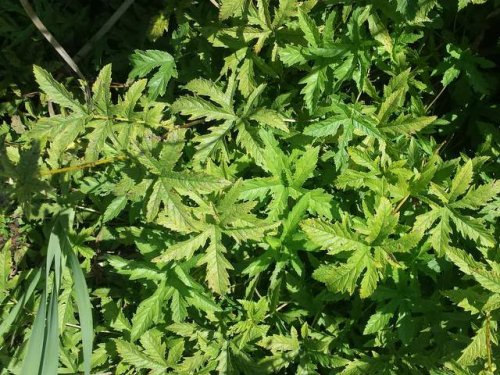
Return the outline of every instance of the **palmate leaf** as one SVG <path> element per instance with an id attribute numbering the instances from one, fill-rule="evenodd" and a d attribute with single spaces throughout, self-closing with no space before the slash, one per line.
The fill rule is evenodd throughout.
<path id="1" fill-rule="evenodd" d="M 443 256 L 448 249 L 450 242 L 451 227 L 449 222 L 450 220 L 448 212 L 445 208 L 438 212 L 440 213 L 440 219 L 438 223 L 431 232 L 431 242 L 434 248 L 439 255 Z"/>
<path id="2" fill-rule="evenodd" d="M 360 284 L 360 298 L 366 298 L 372 295 L 376 289 L 378 284 L 379 279 L 380 279 L 378 270 L 372 262 L 366 262 L 366 271 L 364 276 Z"/>
<path id="3" fill-rule="evenodd" d="M 493 247 L 495 244 L 495 240 L 492 234 L 486 229 L 481 221 L 477 219 L 463 215 L 458 214 L 452 211 L 450 216 L 457 229 L 462 235 L 464 237 L 469 238 L 485 246 L 489 247 Z"/>
<path id="4" fill-rule="evenodd" d="M 276 111 L 270 109 L 264 108 L 260 108 L 249 116 L 250 119 L 262 124 L 269 126 L 269 127 L 281 130 L 287 133 L 289 132 L 289 130 L 281 115 Z"/>
<path id="5" fill-rule="evenodd" d="M 138 102 L 141 98 L 146 87 L 147 81 L 146 79 L 142 79 L 133 83 L 130 87 L 125 94 L 123 101 L 116 105 L 116 109 L 117 113 L 121 115 L 130 120 L 133 120 L 134 110 Z"/>
<path id="6" fill-rule="evenodd" d="M 178 139 L 174 137 L 166 142 L 164 146 L 163 153 L 158 160 L 147 151 L 138 159 L 146 165 L 154 178 L 150 184 L 150 189 L 148 194 L 146 194 L 146 216 L 149 221 L 153 221 L 157 216 L 160 210 L 162 204 L 169 216 L 171 217 L 178 227 L 189 227 L 191 222 L 189 209 L 182 202 L 181 195 L 198 194 L 207 194 L 221 189 L 228 185 L 229 181 L 203 173 L 187 172 L 179 172 L 172 170 L 182 154 L 182 150 L 184 145 L 184 140 L 182 136 Z"/>
<path id="7" fill-rule="evenodd" d="M 317 213 L 325 217 L 331 217 L 331 196 L 321 189 L 308 190 L 303 187 L 307 180 L 314 176 L 319 157 L 319 148 L 311 147 L 295 155 L 286 155 L 280 148 L 278 143 L 270 132 L 260 131 L 260 136 L 265 146 L 262 150 L 262 158 L 259 164 L 265 170 L 271 173 L 272 177 L 249 179 L 242 182 L 241 199 L 263 199 L 267 195 L 273 197 L 267 208 L 270 219 L 277 219 L 288 207 L 289 199 L 297 200 L 302 196 L 309 193 L 309 205 L 308 210 L 313 213 Z"/>
<path id="8" fill-rule="evenodd" d="M 374 215 L 367 220 L 367 227 L 369 228 L 369 232 L 365 240 L 370 244 L 379 243 L 385 239 L 386 239 L 388 235 L 392 233 L 398 221 L 400 215 L 393 213 L 393 209 L 391 203 L 386 197 L 381 198 L 378 206 Z"/>
<path id="9" fill-rule="evenodd" d="M 318 161 L 319 151 L 319 147 L 312 147 L 307 149 L 295 163 L 295 169 L 294 173 L 292 177 L 292 186 L 298 188 L 302 187 L 307 180 L 313 176 L 313 173 L 316 168 Z"/>
<path id="10" fill-rule="evenodd" d="M 185 241 L 179 242 L 168 248 L 165 253 L 159 256 L 154 259 L 155 262 L 167 262 L 174 259 L 188 259 L 193 256 L 196 251 L 204 246 L 210 237 L 209 231 L 205 231 Z"/>
<path id="11" fill-rule="evenodd" d="M 187 83 L 185 87 L 188 90 L 199 96 L 184 96 L 179 98 L 172 104 L 171 108 L 173 112 L 181 113 L 185 115 L 189 115 L 192 119 L 205 117 L 209 120 L 231 120 L 236 121 L 237 117 L 233 107 L 233 100 L 235 81 L 232 75 L 227 85 L 226 92 L 217 84 L 211 81 L 203 79 L 195 79 Z M 211 102 L 201 98 L 200 96 L 204 96 L 210 99 Z M 206 114 L 202 113 L 206 110 Z"/>
<path id="12" fill-rule="evenodd" d="M 393 50 L 393 46 L 394 44 L 392 39 L 387 29 L 380 19 L 378 15 L 373 11 L 368 18 L 369 28 L 370 32 L 375 39 L 382 44 L 387 53 L 392 54 Z"/>
<path id="13" fill-rule="evenodd" d="M 370 215 L 364 224 L 357 220 L 356 231 L 351 230 L 346 222 L 337 222 L 332 224 L 316 219 L 307 219 L 302 222 L 301 227 L 311 242 L 318 247 L 328 250 L 329 254 L 334 255 L 345 252 L 349 254 L 346 263 L 321 265 L 314 271 L 313 276 L 317 280 L 325 283 L 330 290 L 339 292 L 353 294 L 359 278 L 364 274 L 360 287 L 360 297 L 365 298 L 373 294 L 380 278 L 378 269 L 383 268 L 382 264 L 389 265 L 398 265 L 391 253 L 397 251 L 405 252 L 414 247 L 419 240 L 419 236 L 403 237 L 396 239 L 389 238 L 394 234 L 398 221 L 399 215 L 393 212 L 392 206 L 387 198 L 381 198 L 374 215 Z"/>
<path id="14" fill-rule="evenodd" d="M 153 281 L 161 281 L 165 279 L 165 275 L 161 272 L 155 267 L 148 263 L 135 261 L 127 260 L 121 257 L 115 255 L 111 255 L 106 258 L 110 266 L 114 268 L 118 274 L 129 276 L 130 280 L 146 279 Z"/>
<path id="15" fill-rule="evenodd" d="M 460 209 L 467 208 L 478 208 L 486 204 L 499 193 L 497 181 L 478 187 L 474 189 L 469 189 L 473 179 L 473 162 L 470 160 L 459 168 L 451 182 L 449 192 L 440 186 L 431 182 L 429 186 L 429 192 L 440 200 L 442 205 L 439 205 L 432 201 L 425 201 L 431 206 L 431 210 L 416 217 L 414 229 L 423 233 L 431 227 L 431 243 L 440 256 L 444 255 L 450 245 L 450 241 L 455 230 L 464 238 L 468 238 L 486 247 L 491 247 L 495 246 L 495 240 L 489 229 L 485 227 L 483 220 L 461 212 Z M 454 223 L 454 228 L 449 224 Z M 480 198 L 478 194 L 484 194 Z"/>
<path id="16" fill-rule="evenodd" d="M 485 205 L 495 197 L 500 194 L 500 180 L 496 180 L 485 184 L 481 185 L 474 189 L 470 189 L 464 197 L 458 201 L 454 202 L 450 205 L 453 208 L 479 209 L 481 207 Z"/>
<path id="17" fill-rule="evenodd" d="M 224 92 L 220 86 L 213 82 L 206 79 L 198 78 L 188 82 L 185 86 L 186 89 L 200 96 L 204 96 L 209 98 L 220 106 L 224 108 L 231 108 L 232 102 L 232 98 L 229 92 Z"/>
<path id="18" fill-rule="evenodd" d="M 224 294 L 228 291 L 229 283 L 229 272 L 233 267 L 224 254 L 228 251 L 222 241 L 223 235 L 230 236 L 238 242 L 253 240 L 258 241 L 263 239 L 265 235 L 275 229 L 280 223 L 269 223 L 257 218 L 250 210 L 255 206 L 255 202 L 238 203 L 238 199 L 241 193 L 241 183 L 238 181 L 227 191 L 225 195 L 214 202 L 201 202 L 201 206 L 193 209 L 193 220 L 189 232 L 193 236 L 187 240 L 177 243 L 170 247 L 162 254 L 154 259 L 155 262 L 167 262 L 172 260 L 189 258 L 202 248 L 204 253 L 198 264 L 206 264 L 206 280 L 210 289 L 219 294 Z"/>
<path id="19" fill-rule="evenodd" d="M 134 341 L 140 337 L 145 331 L 160 320 L 162 307 L 166 298 L 166 288 L 162 284 L 154 294 L 140 303 L 135 314 L 132 319 L 131 339 Z"/>
<path id="20" fill-rule="evenodd" d="M 118 196 L 110 203 L 103 214 L 103 222 L 107 222 L 113 219 L 119 215 L 121 211 L 125 208 L 127 201 L 127 200 L 126 196 Z"/>
<path id="21" fill-rule="evenodd" d="M 60 158 L 63 154 L 84 130 L 88 120 L 83 116 L 70 116 L 63 119 L 54 127 L 54 136 L 50 137 L 52 141 L 49 148 L 50 158 L 50 164 L 54 167 L 58 167 Z M 55 133 L 56 129 L 59 132 Z"/>
<path id="22" fill-rule="evenodd" d="M 472 160 L 470 160 L 458 170 L 456 175 L 452 181 L 449 194 L 449 200 L 453 202 L 461 195 L 466 192 L 470 185 L 472 181 L 473 175 L 473 167 Z"/>
<path id="23" fill-rule="evenodd" d="M 238 87 L 242 94 L 247 98 L 251 93 L 257 86 L 255 79 L 255 74 L 254 63 L 253 59 L 246 58 L 242 63 L 238 77 Z"/>
<path id="24" fill-rule="evenodd" d="M 116 137 L 113 137 L 113 132 L 112 128 L 113 124 L 111 120 L 97 119 L 87 123 L 87 129 L 93 129 L 87 137 L 88 141 L 88 145 L 85 151 L 85 162 L 93 162 L 98 160 L 99 156 L 105 148 L 106 141 L 109 139 L 116 141 Z M 122 145 L 117 145 L 115 144 L 118 149 L 123 149 Z"/>
<path id="25" fill-rule="evenodd" d="M 198 143 L 197 148 L 198 152 L 194 155 L 197 160 L 204 161 L 208 158 L 215 157 L 218 152 L 224 153 L 225 149 L 225 145 L 224 141 L 225 137 L 229 134 L 234 125 L 232 121 L 227 121 L 219 126 L 215 126 L 208 128 L 209 132 L 206 134 L 197 136 L 194 140 Z"/>
<path id="26" fill-rule="evenodd" d="M 304 134 L 309 135 L 315 137 L 321 137 L 334 136 L 337 134 L 339 127 L 346 123 L 347 119 L 342 116 L 331 117 L 314 123 L 310 125 L 304 129 Z"/>
<path id="27" fill-rule="evenodd" d="M 224 227 L 224 233 L 233 238 L 238 243 L 243 243 L 250 240 L 258 241 L 263 239 L 266 234 L 272 234 L 273 230 L 277 228 L 280 224 L 279 222 L 270 224 L 266 222 L 262 221 L 254 224 L 249 224 L 246 227 L 244 221 L 238 226 L 228 226 Z"/>
<path id="28" fill-rule="evenodd" d="M 177 72 L 174 58 L 168 53 L 164 51 L 154 50 L 147 50 L 143 51 L 139 50 L 136 50 L 130 57 L 133 68 L 130 73 L 129 76 L 134 78 L 137 77 L 143 78 L 156 68 L 158 68 L 157 72 L 152 76 L 148 83 L 148 92 L 151 99 L 155 100 L 157 97 L 165 94 L 168 83 L 172 77 L 177 77 Z"/>
<path id="29" fill-rule="evenodd" d="M 353 294 L 356 287 L 357 281 L 367 266 L 368 262 L 372 261 L 369 254 L 369 247 L 355 251 L 354 254 L 349 258 L 348 262 L 339 266 L 327 265 L 320 266 L 319 268 L 314 271 L 313 276 L 318 281 L 325 283 L 330 290 L 341 292 L 348 292 L 349 294 Z"/>
<path id="30" fill-rule="evenodd" d="M 162 265 L 158 267 L 151 263 L 126 260 L 117 256 L 109 256 L 108 260 L 110 265 L 120 274 L 128 276 L 130 280 L 153 281 L 155 285 L 155 290 L 149 297 L 140 303 L 132 320 L 131 339 L 142 338 L 142 333 L 152 326 L 161 322 L 166 310 L 170 313 L 173 321 L 178 322 L 186 320 L 189 306 L 211 313 L 219 311 L 219 307 L 208 297 L 204 288 L 193 280 L 188 271 L 190 266 L 186 265 Z M 191 261 L 192 254 L 187 256 L 184 252 L 178 259 L 187 258 Z M 164 262 L 168 259 L 152 259 L 157 262 Z M 165 309 L 167 301 L 170 301 L 169 309 Z M 200 246 L 205 245 L 205 238 Z M 178 246 L 183 250 L 186 250 L 182 246 Z M 169 255 L 173 249 L 169 249 Z M 180 245 L 184 243 L 176 243 Z"/>
<path id="31" fill-rule="evenodd" d="M 378 332 L 387 326 L 393 314 L 389 312 L 383 312 L 379 311 L 371 316 L 366 325 L 363 332 L 364 335 L 372 334 Z"/>
<path id="32" fill-rule="evenodd" d="M 162 363 L 167 365 L 166 356 L 166 345 L 162 341 L 162 333 L 157 330 L 148 330 L 140 339 L 141 345 L 143 346 L 145 354 L 146 354 L 155 361 L 160 364 Z"/>
<path id="33" fill-rule="evenodd" d="M 195 155 L 195 159 L 201 162 L 206 162 L 207 158 L 216 158 L 219 152 L 224 158 L 228 152 L 225 146 L 225 140 L 231 133 L 233 129 L 238 131 L 237 143 L 244 147 L 250 154 L 259 159 L 256 133 L 251 126 L 255 123 L 288 132 L 286 124 L 281 116 L 277 111 L 258 106 L 258 101 L 267 85 L 261 84 L 252 91 L 244 103 L 236 109 L 233 102 L 233 98 L 235 86 L 234 74 L 230 79 L 225 93 L 214 83 L 210 81 L 197 79 L 188 83 L 185 87 L 194 93 L 210 98 L 211 102 L 198 96 L 185 96 L 178 99 L 171 106 L 172 111 L 186 115 L 193 119 L 204 118 L 208 121 L 225 121 L 220 125 L 210 127 L 208 133 L 196 136 L 194 140 L 198 143 L 197 147 L 198 151 Z"/>
<path id="34" fill-rule="evenodd" d="M 486 0 L 458 0 L 458 9 L 459 11 L 465 8 L 467 5 L 472 4 L 482 4 L 486 2 Z"/>
<path id="35" fill-rule="evenodd" d="M 390 115 L 398 109 L 400 103 L 402 98 L 405 94 L 405 89 L 399 89 L 390 94 L 387 98 L 385 98 L 381 105 L 377 114 L 377 118 L 380 124 L 386 123 Z"/>
<path id="36" fill-rule="evenodd" d="M 373 116 L 361 112 L 359 106 L 355 105 L 350 105 L 340 102 L 336 102 L 332 107 L 335 113 L 334 115 L 325 119 L 314 123 L 308 126 L 304 130 L 304 134 L 312 136 L 316 138 L 331 137 L 335 136 L 340 133 L 338 138 L 339 148 L 335 155 L 334 159 L 337 165 L 337 169 L 341 169 L 345 168 L 348 156 L 347 151 L 348 146 L 358 136 L 372 137 L 380 141 L 384 141 L 386 137 L 383 133 L 382 129 L 378 127 L 378 120 Z M 339 132 L 340 127 L 342 127 L 342 133 Z"/>

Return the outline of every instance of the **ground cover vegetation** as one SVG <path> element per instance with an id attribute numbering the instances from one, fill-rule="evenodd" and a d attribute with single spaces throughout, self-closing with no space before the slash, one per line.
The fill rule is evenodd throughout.
<path id="1" fill-rule="evenodd" d="M 18 1 L 0 1 L 0 303 L 0 374 L 212 374 L 495 374 L 500 360 L 498 325 L 500 318 L 499 186 L 499 81 L 500 46 L 496 26 L 500 20 L 499 0 L 262 0 L 134 1 L 113 26 L 82 53 L 80 49 L 123 3 L 119 1 L 32 1 L 33 10 L 75 60 L 85 80 L 75 75 L 36 28 Z"/>

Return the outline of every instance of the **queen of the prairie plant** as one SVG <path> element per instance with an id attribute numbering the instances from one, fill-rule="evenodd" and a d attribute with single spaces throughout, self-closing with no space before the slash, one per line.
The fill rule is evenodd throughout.
<path id="1" fill-rule="evenodd" d="M 275 0 L 224 0 L 175 3 L 159 12 L 166 32 L 156 28 L 154 38 L 162 48 L 137 50 L 130 56 L 131 72 L 124 88 L 114 90 L 111 63 L 103 67 L 93 83 L 90 98 L 56 80 L 48 70 L 36 65 L 34 71 L 43 105 L 25 117 L 26 131 L 18 136 L 6 135 L 1 157 L 8 195 L 20 207 L 2 212 L 1 230 L 14 216 L 21 219 L 26 252 L 19 256 L 12 240 L 3 241 L 0 262 L 0 363 L 4 373 L 41 374 L 114 372 L 118 374 L 331 374 L 493 374 L 500 359 L 497 324 L 500 317 L 500 260 L 497 241 L 500 185 L 497 180 L 499 149 L 496 67 L 480 53 L 499 58 L 499 49 L 481 37 L 499 9 L 496 1 L 393 0 L 360 2 Z"/>

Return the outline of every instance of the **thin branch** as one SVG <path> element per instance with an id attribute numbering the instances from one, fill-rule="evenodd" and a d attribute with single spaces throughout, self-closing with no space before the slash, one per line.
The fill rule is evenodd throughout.
<path id="1" fill-rule="evenodd" d="M 79 68 L 75 62 L 62 46 L 55 38 L 46 27 L 40 19 L 30 4 L 27 0 L 19 0 L 29 18 L 38 30 L 44 37 L 53 47 L 56 51 L 71 69 L 76 73 L 78 77 L 86 83 L 86 98 L 87 102 L 90 102 L 90 89 L 87 81 L 85 77 L 81 72 Z"/>
<path id="2" fill-rule="evenodd" d="M 36 91 L 32 92 L 31 92 L 21 95 L 25 98 L 30 98 L 35 96 L 40 95 L 40 92 Z"/>
<path id="3" fill-rule="evenodd" d="M 435 103 L 444 92 L 446 88 L 446 86 L 443 86 L 439 93 L 437 94 L 430 104 L 425 107 L 425 109 L 426 111 L 435 104 Z"/>
<path id="4" fill-rule="evenodd" d="M 126 88 L 130 86 L 126 83 L 123 83 L 111 82 L 110 87 L 113 88 L 118 88 L 116 89 L 122 88 Z"/>
<path id="5" fill-rule="evenodd" d="M 196 119 L 198 120 L 191 121 L 179 126 L 181 128 L 189 128 L 191 127 L 205 122 L 205 120 L 203 119 Z"/>
<path id="6" fill-rule="evenodd" d="M 485 332 L 486 338 L 487 358 L 487 367 L 489 371 L 492 371 L 493 367 L 492 360 L 492 350 L 491 346 L 490 329 L 490 320 L 491 318 L 489 313 L 487 313 L 486 318 Z"/>
<path id="7" fill-rule="evenodd" d="M 285 302 L 283 303 L 279 306 L 276 308 L 274 312 L 278 312 L 284 308 L 289 305 L 290 302 Z M 263 318 L 265 319 L 269 318 L 271 315 L 271 313 L 269 313 Z M 259 296 L 260 298 L 260 295 Z"/>
<path id="8" fill-rule="evenodd" d="M 210 1 L 215 7 L 219 8 L 220 7 L 217 1 L 215 0 L 210 0 Z"/>
<path id="9" fill-rule="evenodd" d="M 399 211 L 403 205 L 408 199 L 410 196 L 410 194 L 407 194 L 399 203 L 396 208 L 395 208 L 393 212 L 394 214 L 399 212 Z"/>
<path id="10" fill-rule="evenodd" d="M 75 171 L 94 167 L 100 165 L 106 164 L 118 160 L 123 160 L 127 158 L 123 156 L 119 156 L 98 160 L 99 161 L 85 163 L 78 165 L 72 166 L 56 169 L 46 171 L 41 173 L 41 176 L 49 176 L 62 173 Z"/>
<path id="11" fill-rule="evenodd" d="M 90 52 L 94 46 L 114 25 L 122 16 L 134 2 L 136 0 L 125 0 L 121 5 L 112 15 L 98 31 L 94 35 L 75 55 L 73 59 L 74 61 L 78 62 Z"/>

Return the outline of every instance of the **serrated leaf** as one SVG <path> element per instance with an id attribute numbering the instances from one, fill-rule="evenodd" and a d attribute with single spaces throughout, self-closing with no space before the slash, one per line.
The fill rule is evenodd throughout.
<path id="1" fill-rule="evenodd" d="M 304 34 L 305 39 L 314 47 L 318 47 L 320 43 L 321 39 L 318 28 L 312 19 L 304 12 L 302 8 L 299 8 L 298 14 L 299 24 L 300 28 Z"/>
<path id="2" fill-rule="evenodd" d="M 102 219 L 104 223 L 109 221 L 118 216 L 123 209 L 125 208 L 127 201 L 127 197 L 125 196 L 118 196 L 110 203 L 106 209 L 103 214 Z"/>
<path id="3" fill-rule="evenodd" d="M 368 219 L 367 222 L 370 231 L 365 240 L 369 243 L 376 243 L 376 242 L 386 238 L 392 231 L 398 220 L 398 216 L 392 212 L 392 206 L 390 202 L 386 197 L 381 198 L 375 214 L 375 215 Z"/>
<path id="4" fill-rule="evenodd" d="M 50 100 L 64 107 L 69 108 L 78 113 L 84 113 L 85 111 L 84 107 L 76 100 L 74 99 L 72 94 L 61 84 L 54 79 L 51 74 L 42 68 L 38 66 L 34 65 L 33 69 L 36 80 L 42 91 L 46 93 Z"/>
<path id="5" fill-rule="evenodd" d="M 421 130 L 431 124 L 436 120 L 437 116 L 428 116 L 424 117 L 413 118 L 409 117 L 401 117 L 394 121 L 385 123 L 380 125 L 379 128 L 384 132 L 395 134 L 412 134 L 417 132 Z"/>
<path id="6" fill-rule="evenodd" d="M 154 294 L 140 303 L 132 319 L 131 340 L 133 341 L 137 340 L 150 327 L 161 318 L 161 311 L 165 297 L 164 287 L 158 289 Z"/>
<path id="7" fill-rule="evenodd" d="M 449 200 L 452 202 L 459 196 L 463 194 L 469 187 L 472 181 L 473 173 L 473 167 L 472 160 L 470 160 L 458 170 L 456 175 L 452 181 L 449 196 Z"/>
<path id="8" fill-rule="evenodd" d="M 398 89 L 392 93 L 386 98 L 384 100 L 381 105 L 377 115 L 380 124 L 386 124 L 389 116 L 397 110 L 400 102 L 405 93 L 405 89 Z"/>
<path id="9" fill-rule="evenodd" d="M 225 108 L 219 107 L 201 98 L 184 96 L 178 99 L 171 106 L 172 111 L 188 116 L 190 120 L 204 118 L 208 121 L 215 120 L 236 120 L 235 114 Z"/>
<path id="10" fill-rule="evenodd" d="M 154 259 L 155 262 L 166 262 L 175 259 L 189 258 L 200 248 L 205 245 L 206 242 L 210 236 L 210 233 L 206 232 L 202 232 L 202 233 L 192 238 L 185 241 L 179 242 L 168 248 L 163 254 L 159 256 Z"/>
<path id="11" fill-rule="evenodd" d="M 229 287 L 229 276 L 227 271 L 233 268 L 224 255 L 226 250 L 221 241 L 221 235 L 218 230 L 214 229 L 210 238 L 210 243 L 206 251 L 206 254 L 201 261 L 206 264 L 207 270 L 206 279 L 210 288 L 215 292 L 222 295 L 226 293 Z"/>
<path id="12" fill-rule="evenodd" d="M 487 355 L 487 336 L 491 333 L 487 332 L 487 328 L 488 327 L 484 326 L 478 330 L 469 345 L 462 351 L 462 355 L 458 358 L 457 362 L 462 365 L 469 365 L 473 363 L 478 358 L 485 358 Z"/>
<path id="13" fill-rule="evenodd" d="M 257 122 L 283 131 L 288 133 L 289 131 L 287 126 L 281 115 L 277 112 L 273 110 L 264 108 L 260 108 L 260 109 L 256 111 L 250 115 L 250 119 L 257 121 Z"/>
<path id="14" fill-rule="evenodd" d="M 299 83 L 306 85 L 302 88 L 301 92 L 304 96 L 304 100 L 306 105 L 310 112 L 314 111 L 318 103 L 321 93 L 325 90 L 326 76 L 326 68 L 316 68 L 310 73 L 302 79 Z"/>
<path id="15" fill-rule="evenodd" d="M 313 276 L 315 279 L 326 284 L 329 289 L 333 291 L 344 292 L 351 294 L 353 294 L 358 280 L 366 266 L 366 262 L 368 261 L 368 254 L 367 250 L 358 250 L 349 258 L 348 262 L 338 266 L 328 265 L 321 266 L 313 272 Z"/>
<path id="16" fill-rule="evenodd" d="M 111 64 L 108 64 L 100 71 L 98 76 L 92 87 L 93 97 L 92 99 L 95 106 L 100 113 L 106 116 L 110 114 L 111 100 L 110 86 L 111 84 Z"/>
<path id="17" fill-rule="evenodd" d="M 141 336 L 140 340 L 141 344 L 144 348 L 144 353 L 152 359 L 159 364 L 163 364 L 167 365 L 165 360 L 166 352 L 166 345 L 161 341 L 162 333 L 157 330 L 150 330 Z"/>
<path id="18" fill-rule="evenodd" d="M 219 13 L 219 17 L 222 21 L 223 20 L 227 19 L 235 15 L 241 14 L 241 10 L 242 10 L 246 2 L 246 0 L 221 0 L 220 4 Z"/>
<path id="19" fill-rule="evenodd" d="M 198 95 L 207 97 L 218 104 L 222 107 L 229 107 L 230 103 L 230 98 L 227 94 L 223 92 L 222 88 L 215 83 L 209 80 L 200 78 L 189 81 L 184 88 Z"/>
<path id="20" fill-rule="evenodd" d="M 123 361 L 132 365 L 137 368 L 142 369 L 155 369 L 164 370 L 166 367 L 163 363 L 158 363 L 150 357 L 144 353 L 137 349 L 137 347 L 133 344 L 119 339 L 115 339 L 114 341 L 117 350 Z"/>
<path id="21" fill-rule="evenodd" d="M 151 77 L 148 83 L 148 92 L 151 99 L 155 100 L 157 97 L 165 94 L 167 85 L 172 77 L 177 77 L 177 72 L 174 57 L 167 52 L 156 50 L 147 50 L 143 51 L 139 50 L 135 50 L 134 53 L 129 57 L 133 67 L 129 75 L 131 77 L 138 77 L 143 78 L 157 68 L 157 72 Z"/>
<path id="22" fill-rule="evenodd" d="M 325 249 L 328 249 L 331 254 L 334 254 L 339 252 L 360 249 L 364 250 L 367 246 L 361 242 L 358 238 L 346 228 L 338 223 L 332 224 L 328 224 L 320 220 L 314 219 L 308 219 L 303 222 L 301 226 L 302 230 L 307 234 L 311 241 Z"/>
<path id="23" fill-rule="evenodd" d="M 316 137 L 335 136 L 340 126 L 346 122 L 346 119 L 340 116 L 334 117 L 319 121 L 312 124 L 308 126 L 304 129 L 304 134 Z"/>
<path id="24" fill-rule="evenodd" d="M 378 311 L 370 317 L 364 329 L 363 334 L 367 335 L 379 332 L 387 326 L 393 314 L 388 312 Z"/>
<path id="25" fill-rule="evenodd" d="M 367 268 L 360 285 L 360 298 L 366 298 L 373 294 L 377 286 L 379 278 L 378 272 L 374 265 L 370 263 L 367 263 Z"/>

